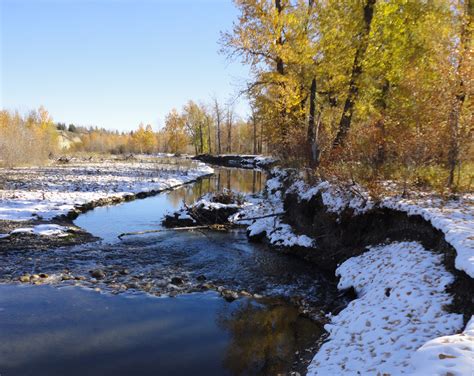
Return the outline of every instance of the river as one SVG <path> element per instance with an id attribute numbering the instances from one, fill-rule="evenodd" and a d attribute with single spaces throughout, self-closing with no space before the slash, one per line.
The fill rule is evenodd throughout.
<path id="1" fill-rule="evenodd" d="M 103 240 L 94 243 L 66 249 L 48 250 L 19 255 L 16 261 L 31 266 L 32 270 L 64 276 L 50 286 L 24 286 L 0 284 L 0 374 L 11 375 L 67 374 L 72 375 L 248 375 L 271 375 L 301 368 L 323 333 L 322 325 L 302 316 L 291 302 L 302 297 L 315 307 L 334 301 L 337 294 L 335 287 L 313 266 L 302 260 L 270 250 L 265 245 L 248 243 L 244 229 L 227 232 L 202 231 L 184 232 L 165 231 L 161 233 L 129 237 L 121 242 L 117 237 L 120 233 L 161 228 L 160 222 L 164 214 L 180 207 L 183 202 L 190 203 L 205 193 L 227 188 L 244 193 L 258 193 L 265 185 L 265 174 L 254 170 L 217 168 L 213 176 L 156 196 L 107 207 L 100 207 L 79 216 L 74 223 Z M 213 289 L 203 288 L 204 282 L 222 288 L 250 292 L 249 296 L 228 303 Z M 94 268 L 103 268 L 107 277 L 98 280 L 84 277 Z M 173 278 L 179 278 L 178 286 L 169 282 Z"/>

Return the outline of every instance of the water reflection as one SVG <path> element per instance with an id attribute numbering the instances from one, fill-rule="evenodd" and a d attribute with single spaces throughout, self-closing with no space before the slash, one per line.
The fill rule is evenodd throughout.
<path id="1" fill-rule="evenodd" d="M 319 332 L 319 328 L 307 320 L 298 317 L 295 310 L 289 307 L 268 302 L 263 304 L 243 299 L 229 303 L 213 294 L 196 294 L 172 298 L 152 298 L 145 296 L 109 296 L 78 288 L 24 287 L 2 285 L 0 289 L 0 371 L 6 375 L 111 375 L 229 375 L 254 374 L 273 375 L 288 371 L 293 352 L 304 348 Z"/>
<path id="2" fill-rule="evenodd" d="M 282 302 L 268 301 L 264 304 L 259 304 L 251 300 L 247 300 L 230 313 L 227 306 L 219 315 L 219 326 L 229 332 L 231 336 L 231 342 L 226 351 L 224 363 L 225 367 L 231 371 L 233 375 L 274 375 L 291 368 L 295 350 L 300 350 L 313 345 L 323 332 L 322 328 L 310 320 L 301 317 L 295 308 Z"/>
<path id="3" fill-rule="evenodd" d="M 194 184 L 186 186 L 170 192 L 168 195 L 170 201 L 175 208 L 184 201 L 187 204 L 192 203 L 206 193 L 220 191 L 227 189 L 243 193 L 250 193 L 252 194 L 260 192 L 264 187 L 266 182 L 266 176 L 263 172 L 256 170 L 229 168 L 220 168 L 214 167 L 215 171 L 214 175 L 202 179 Z"/>
<path id="4" fill-rule="evenodd" d="M 215 168 L 214 175 L 202 179 L 192 184 L 185 185 L 176 189 L 142 200 L 137 200 L 117 205 L 96 208 L 79 216 L 73 223 L 108 242 L 118 242 L 117 235 L 124 232 L 153 230 L 161 227 L 161 221 L 165 214 L 177 210 L 183 203 L 190 204 L 206 193 L 219 191 L 225 188 L 244 193 L 256 193 L 263 189 L 266 181 L 265 175 L 260 171 L 231 168 Z"/>

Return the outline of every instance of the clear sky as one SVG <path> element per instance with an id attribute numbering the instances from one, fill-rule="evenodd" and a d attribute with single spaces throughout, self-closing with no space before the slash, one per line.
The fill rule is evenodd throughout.
<path id="1" fill-rule="evenodd" d="M 140 122 L 149 123 L 155 128 L 163 124 L 165 116 L 172 107 L 180 108 L 188 99 L 207 101 L 214 95 L 224 101 L 241 88 L 249 71 L 238 62 L 230 63 L 218 52 L 220 31 L 230 30 L 238 14 L 231 0 L 1 0 L 1 107 L 24 112 L 42 105 L 49 110 L 55 121 L 123 130 L 133 130 Z M 246 103 L 237 104 L 237 112 L 245 115 Z"/>

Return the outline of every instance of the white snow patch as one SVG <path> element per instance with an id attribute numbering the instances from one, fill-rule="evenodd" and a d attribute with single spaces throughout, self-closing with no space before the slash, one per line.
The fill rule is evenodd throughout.
<path id="1" fill-rule="evenodd" d="M 341 278 L 338 288 L 344 289 L 353 286 L 359 296 L 325 326 L 330 335 L 328 341 L 321 348 L 314 358 L 309 367 L 308 375 L 369 375 L 384 374 L 397 375 L 414 373 L 412 358 L 416 350 L 429 340 L 456 332 L 462 328 L 462 316 L 444 311 L 443 306 L 451 302 L 451 298 L 445 291 L 447 285 L 453 281 L 453 276 L 446 271 L 441 261 L 441 256 L 426 250 L 418 243 L 406 242 L 370 248 L 366 253 L 348 260 L 341 265 L 336 272 Z"/>
<path id="2" fill-rule="evenodd" d="M 289 192 L 297 192 L 299 200 L 308 201 L 313 198 L 316 194 L 320 193 L 323 203 L 329 212 L 339 214 L 347 209 L 352 209 L 355 215 L 361 214 L 373 208 L 374 204 L 367 191 L 364 190 L 360 185 L 354 184 L 338 185 L 327 181 L 323 181 L 314 186 L 309 186 L 301 180 L 297 180 L 289 189 Z"/>
<path id="3" fill-rule="evenodd" d="M 406 212 L 409 215 L 419 215 L 432 224 L 436 228 L 444 233 L 446 241 L 454 247 L 457 253 L 455 261 L 455 267 L 459 270 L 466 272 L 470 277 L 474 278 L 474 195 L 466 195 L 458 200 L 444 201 L 440 199 L 425 197 L 410 200 L 399 198 L 388 198 L 381 202 L 381 206 Z"/>
<path id="4" fill-rule="evenodd" d="M 40 236 L 52 236 L 63 237 L 68 235 L 67 233 L 68 227 L 62 226 L 55 224 L 40 224 L 42 225 L 37 225 L 33 227 L 18 228 L 13 230 L 8 234 L 1 234 L 8 236 L 12 234 L 26 233 L 35 235 Z"/>
<path id="5" fill-rule="evenodd" d="M 196 163 L 183 167 L 176 164 L 162 164 L 148 160 L 137 162 L 109 161 L 90 163 L 92 162 L 70 164 L 63 166 L 58 166 L 35 168 L 1 169 L 9 178 L 4 188 L 0 190 L 0 220 L 9 220 L 22 221 L 38 218 L 51 219 L 57 216 L 66 214 L 76 207 L 100 199 L 116 197 L 118 198 L 142 192 L 159 191 L 172 188 L 187 183 L 205 175 L 213 173 L 213 169 L 202 163 Z"/>
<path id="6" fill-rule="evenodd" d="M 462 333 L 449 336 L 440 337 L 429 341 L 416 351 L 412 358 L 412 363 L 415 369 L 414 375 L 418 376 L 433 375 L 463 375 L 470 376 L 474 375 L 474 316 L 473 316 Z"/>

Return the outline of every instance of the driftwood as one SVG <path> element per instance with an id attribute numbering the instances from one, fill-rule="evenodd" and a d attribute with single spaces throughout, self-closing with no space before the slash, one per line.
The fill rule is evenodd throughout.
<path id="1" fill-rule="evenodd" d="M 122 233 L 118 235 L 118 238 L 121 239 L 125 236 L 142 235 L 142 234 L 155 233 L 171 231 L 179 231 L 181 230 L 188 231 L 205 229 L 218 230 L 220 231 L 227 230 L 229 226 L 219 225 L 201 225 L 201 226 L 179 227 L 172 228 L 166 229 L 148 230 L 133 232 Z"/>
<path id="2" fill-rule="evenodd" d="M 262 216 L 256 217 L 249 217 L 236 219 L 235 221 L 253 220 L 260 219 L 277 216 L 283 215 L 286 213 L 284 212 L 278 212 L 280 213 L 275 213 Z"/>

